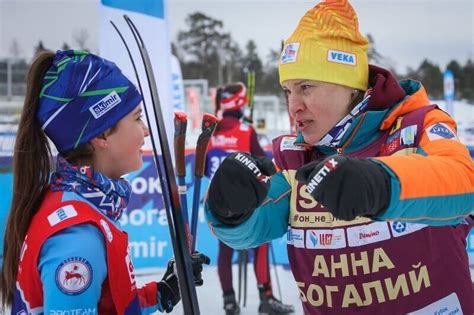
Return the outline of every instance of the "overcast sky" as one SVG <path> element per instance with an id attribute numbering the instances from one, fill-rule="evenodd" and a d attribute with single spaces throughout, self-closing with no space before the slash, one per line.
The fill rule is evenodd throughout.
<path id="1" fill-rule="evenodd" d="M 405 72 L 407 66 L 414 67 L 418 66 L 423 58 L 427 58 L 444 68 L 449 60 L 456 59 L 463 64 L 469 58 L 474 59 L 474 0 L 351 0 L 357 12 L 362 33 L 372 33 L 378 52 L 392 60 L 399 71 Z M 89 35 L 88 45 L 92 51 L 98 52 L 98 15 L 99 0 L 0 0 L 0 57 L 10 56 L 13 39 L 19 43 L 20 56 L 31 57 L 34 47 L 41 38 L 47 48 L 53 49 L 60 48 L 63 42 L 74 45 L 73 34 L 85 28 Z M 289 0 L 168 0 L 168 8 L 171 37 L 175 39 L 178 31 L 185 28 L 185 19 L 187 15 L 196 11 L 200 11 L 212 17 L 223 21 L 225 30 L 230 32 L 233 38 L 243 47 L 248 40 L 253 39 L 257 44 L 261 58 L 265 59 L 270 49 L 279 49 L 281 40 L 289 36 L 305 12 L 320 1 Z"/>

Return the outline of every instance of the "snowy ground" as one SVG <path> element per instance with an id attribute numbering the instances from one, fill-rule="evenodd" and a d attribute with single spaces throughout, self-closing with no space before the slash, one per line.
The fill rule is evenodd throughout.
<path id="1" fill-rule="evenodd" d="M 217 272 L 217 267 L 213 266 L 204 268 L 203 274 L 204 284 L 202 287 L 198 287 L 197 290 L 201 314 L 224 314 L 221 289 Z M 298 292 L 294 279 L 290 271 L 278 266 L 278 275 L 280 280 L 280 284 L 283 297 L 282 299 L 285 304 L 291 304 L 295 306 L 296 314 L 303 314 Z M 258 314 L 259 298 L 252 264 L 248 264 L 247 304 L 245 308 L 241 308 L 241 315 Z M 155 269 L 154 275 L 143 275 L 137 277 L 138 286 L 151 281 L 158 281 L 164 272 L 164 269 Z M 273 266 L 271 272 L 274 294 L 278 299 L 279 297 Z M 234 277 L 234 289 L 237 295 L 238 284 L 237 279 L 238 272 L 237 265 L 234 265 L 233 273 Z M 175 308 L 171 314 L 184 314 L 180 302 L 179 305 Z"/>
<path id="2" fill-rule="evenodd" d="M 197 288 L 197 292 L 198 296 L 201 314 L 205 315 L 210 314 L 224 314 L 222 300 L 222 295 L 216 266 L 205 268 L 203 272 L 204 286 Z M 298 292 L 294 279 L 290 271 L 278 266 L 278 273 L 284 304 L 291 304 L 295 306 L 295 314 L 303 314 Z M 248 282 L 247 305 L 245 308 L 241 308 L 241 315 L 253 315 L 258 314 L 259 298 L 254 274 L 253 273 L 253 264 L 248 264 Z M 165 269 L 154 269 L 154 274 L 137 276 L 137 281 L 139 285 L 152 281 L 159 281 Z M 275 278 L 274 270 L 272 267 L 271 274 L 273 283 L 273 290 L 276 297 L 279 297 L 278 291 Z M 237 281 L 238 270 L 236 265 L 234 265 L 233 273 L 234 277 L 234 289 L 237 293 L 238 286 Z M 179 305 L 175 308 L 171 314 L 184 314 L 180 302 Z M 474 266 L 471 266 L 471 278 L 474 284 Z"/>

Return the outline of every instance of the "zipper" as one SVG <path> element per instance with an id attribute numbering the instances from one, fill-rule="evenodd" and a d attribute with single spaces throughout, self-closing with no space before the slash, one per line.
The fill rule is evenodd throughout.
<path id="1" fill-rule="evenodd" d="M 346 148 L 350 143 L 360 127 L 366 116 L 366 113 L 363 113 L 361 118 L 360 120 L 355 127 L 352 132 L 348 139 L 341 147 L 337 148 L 337 154 L 344 154 L 344 151 Z"/>

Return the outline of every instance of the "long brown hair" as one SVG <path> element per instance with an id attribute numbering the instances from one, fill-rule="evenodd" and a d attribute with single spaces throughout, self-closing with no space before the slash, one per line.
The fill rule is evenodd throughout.
<path id="1" fill-rule="evenodd" d="M 3 261 L 1 284 L 2 306 L 11 305 L 15 290 L 15 284 L 21 247 L 31 220 L 40 204 L 48 186 L 51 167 L 51 151 L 45 134 L 36 118 L 36 112 L 38 108 L 39 98 L 45 73 L 52 64 L 54 53 L 50 52 L 42 52 L 36 58 L 30 67 L 27 79 L 27 90 L 20 120 L 14 149 L 13 164 L 13 197 L 4 238 Z"/>

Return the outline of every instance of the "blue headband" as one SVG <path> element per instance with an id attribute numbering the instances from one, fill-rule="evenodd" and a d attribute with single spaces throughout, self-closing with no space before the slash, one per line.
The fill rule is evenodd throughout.
<path id="1" fill-rule="evenodd" d="M 43 87 L 40 93 L 39 106 L 36 116 L 46 134 L 53 142 L 60 153 L 65 153 L 89 141 L 115 125 L 121 119 L 138 106 L 143 99 L 133 83 L 124 76 L 121 71 L 114 63 L 84 51 L 69 50 L 67 51 L 57 51 L 52 65 L 44 76 Z"/>

